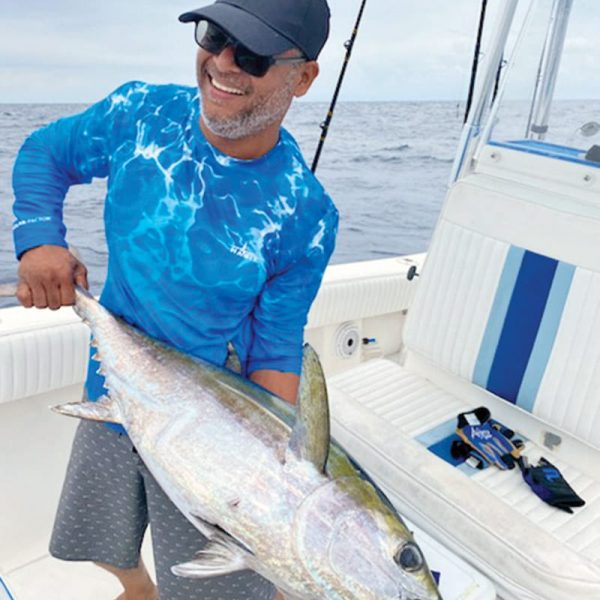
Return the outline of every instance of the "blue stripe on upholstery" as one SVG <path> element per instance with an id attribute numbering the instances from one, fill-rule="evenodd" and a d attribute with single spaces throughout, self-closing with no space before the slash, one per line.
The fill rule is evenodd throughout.
<path id="1" fill-rule="evenodd" d="M 482 342 L 473 375 L 473 382 L 483 388 L 487 386 L 489 376 L 496 352 L 510 302 L 525 252 L 524 249 L 511 246 L 506 258 L 504 268 L 499 281 L 495 299 L 491 309 L 487 327 Z"/>
<path id="2" fill-rule="evenodd" d="M 489 391 L 515 404 L 544 313 L 557 267 L 559 261 L 526 250 L 520 269 L 506 316 L 486 386 Z"/>
<path id="3" fill-rule="evenodd" d="M 532 411 L 550 355 L 552 351 L 575 271 L 575 266 L 564 263 L 559 263 L 556 272 L 542 321 L 517 398 L 517 405 L 530 412 Z"/>

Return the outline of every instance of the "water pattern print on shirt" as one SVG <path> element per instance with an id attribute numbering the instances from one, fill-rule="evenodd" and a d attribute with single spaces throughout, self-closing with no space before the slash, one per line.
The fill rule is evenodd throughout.
<path id="1" fill-rule="evenodd" d="M 282 128 L 279 143 L 260 159 L 245 161 L 226 156 L 207 142 L 198 124 L 200 112 L 198 93 L 195 88 L 134 82 L 124 85 L 102 101 L 78 115 L 59 120 L 29 137 L 18 156 L 13 178 L 16 199 L 14 235 L 17 255 L 38 244 L 66 245 L 61 204 L 70 185 L 89 182 L 95 177 L 109 177 L 105 210 L 105 226 L 109 256 L 107 279 L 100 302 L 149 334 L 194 355 L 222 365 L 226 358 L 226 342 L 233 339 L 247 371 L 266 368 L 299 373 L 302 337 L 308 311 L 333 248 L 337 224 L 337 210 L 307 166 L 294 139 Z M 99 381 L 91 382 L 91 397 Z"/>

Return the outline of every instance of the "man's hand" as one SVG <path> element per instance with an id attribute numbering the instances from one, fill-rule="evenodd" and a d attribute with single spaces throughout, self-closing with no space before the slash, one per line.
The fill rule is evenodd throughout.
<path id="1" fill-rule="evenodd" d="M 75 301 L 75 284 L 88 289 L 87 269 L 70 251 L 60 246 L 50 245 L 43 245 L 27 251 L 21 256 L 18 273 L 19 279 L 17 290 L 17 298 L 24 307 L 48 308 L 55 310 L 63 306 L 73 305 Z"/>

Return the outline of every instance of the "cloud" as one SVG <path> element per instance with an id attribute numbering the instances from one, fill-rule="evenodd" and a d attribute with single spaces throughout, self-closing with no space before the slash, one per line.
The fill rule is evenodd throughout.
<path id="1" fill-rule="evenodd" d="M 8 0 L 10 6 L 0 24 L 0 53 L 2 60 L 0 71 L 0 102 L 50 101 L 89 101 L 102 96 L 125 80 L 142 78 L 155 82 L 179 81 L 193 83 L 193 58 L 195 51 L 191 26 L 179 24 L 176 17 L 196 3 L 178 0 L 168 3 L 156 0 L 132 0 L 127 3 L 109 0 L 99 3 L 85 3 L 85 11 L 80 0 L 27 1 Z M 367 5 L 343 93 L 345 99 L 388 99 L 413 97 L 410 90 L 436 98 L 454 89 L 442 74 L 461 68 L 465 73 L 468 68 L 469 40 L 473 33 L 462 17 L 469 12 L 472 21 L 476 16 L 472 0 L 455 0 L 450 8 L 444 0 L 428 0 L 429 10 L 423 11 L 423 2 L 398 2 L 394 0 L 373 0 Z M 322 56 L 322 75 L 308 99 L 325 100 L 331 96 L 345 52 L 342 44 L 350 35 L 361 2 L 352 0 L 331 0 L 332 20 L 332 36 Z M 436 76 L 429 76 L 417 67 L 419 63 Z M 427 86 L 417 83 L 418 78 L 431 81 Z M 457 94 L 463 86 L 455 86 Z"/>
<path id="2" fill-rule="evenodd" d="M 191 25 L 182 25 L 176 20 L 179 14 L 203 2 L 199 0 L 106 0 L 96 3 L 83 3 L 79 0 L 3 0 L 4 15 L 0 22 L 0 102 L 90 102 L 103 96 L 126 80 L 143 79 L 153 82 L 179 82 L 193 84 L 195 47 Z M 369 0 L 367 4 L 341 98 L 349 100 L 465 99 L 481 3 L 477 0 Z M 331 37 L 321 57 L 321 74 L 307 100 L 328 100 L 332 95 L 345 53 L 343 44 L 350 36 L 361 0 L 330 0 L 332 15 Z M 571 69 L 568 89 L 583 90 L 589 80 L 598 78 L 592 70 L 600 61 L 596 38 L 599 22 L 597 3 L 592 0 L 578 0 L 573 18 L 574 38 L 566 48 L 584 59 L 589 70 Z M 492 23 L 501 0 L 491 0 L 489 14 Z M 568 68 L 575 62 L 566 57 Z"/>
<path id="3" fill-rule="evenodd" d="M 146 78 L 158 82 L 179 81 L 192 84 L 195 47 L 190 28 L 186 28 L 177 21 L 177 15 L 184 10 L 183 2 L 134 1 L 126 3 L 107 0 L 101 3 L 87 3 L 83 12 L 80 3 L 73 0 L 55 0 L 51 3 L 34 0 L 20 3 L 10 0 L 15 5 L 0 22 L 0 54 L 2 61 L 0 68 L 0 102 L 43 102 L 90 101 L 103 96 L 126 80 Z"/>

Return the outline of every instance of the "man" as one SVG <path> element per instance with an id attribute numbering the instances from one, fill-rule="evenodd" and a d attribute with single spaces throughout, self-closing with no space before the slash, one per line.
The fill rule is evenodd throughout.
<path id="1" fill-rule="evenodd" d="M 67 250 L 61 205 L 69 186 L 100 177 L 109 177 L 104 217 L 110 264 L 100 302 L 132 324 L 186 352 L 222 365 L 226 360 L 228 342 L 233 341 L 247 377 L 293 403 L 298 387 L 304 324 L 334 244 L 338 211 L 304 163 L 296 143 L 280 125 L 294 97 L 305 95 L 318 73 L 316 60 L 329 34 L 329 10 L 325 0 L 218 0 L 212 5 L 180 16 L 182 22 L 193 22 L 199 49 L 197 59 L 198 90 L 175 85 L 157 86 L 132 81 L 83 113 L 59 121 L 33 134 L 22 147 L 14 168 L 16 253 L 20 260 L 18 298 L 24 306 L 55 309 L 74 302 L 73 282 L 87 287 L 86 268 Z M 170 573 L 171 565 L 189 560 L 203 543 L 202 538 L 166 498 L 135 453 L 123 429 L 82 422 L 76 436 L 51 543 L 51 553 L 61 559 L 94 561 L 115 574 L 125 588 L 120 600 L 153 600 L 158 594 L 138 554 L 145 528 L 150 520 L 160 600 L 274 598 L 273 586 L 251 571 L 203 581 L 178 578 Z M 97 372 L 98 364 L 91 360 L 86 385 L 88 397 L 96 400 L 103 392 L 103 379 Z"/>

